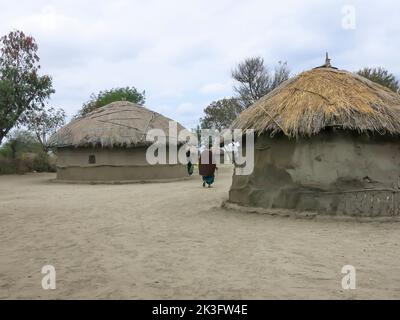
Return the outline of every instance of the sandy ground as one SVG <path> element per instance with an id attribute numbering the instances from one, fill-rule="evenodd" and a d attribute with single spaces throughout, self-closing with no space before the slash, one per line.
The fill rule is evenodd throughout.
<path id="1" fill-rule="evenodd" d="M 0 299 L 13 298 L 68 298 L 191 299 L 289 299 L 296 298 L 305 299 L 400 298 L 400 223 L 368 223 L 312 220 L 269 216 L 221 209 L 220 204 L 227 197 L 231 173 L 226 169 L 219 172 L 214 189 L 202 189 L 198 175 L 191 180 L 170 183 L 119 185 L 76 185 L 51 183 L 52 174 L 30 174 L 22 176 L 0 176 Z M 57 290 L 43 290 L 41 268 L 47 264 L 55 265 L 57 275 Z M 356 290 L 343 290 L 341 286 L 341 269 L 346 263 L 356 267 Z"/>

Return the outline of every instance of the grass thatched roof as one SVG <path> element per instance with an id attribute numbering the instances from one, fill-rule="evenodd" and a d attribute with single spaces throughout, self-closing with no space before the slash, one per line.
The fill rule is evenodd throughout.
<path id="1" fill-rule="evenodd" d="M 74 120 L 62 128 L 55 134 L 51 138 L 48 144 L 51 146 L 62 147 L 104 147 L 108 148 L 117 147 L 133 147 L 144 146 L 150 144 L 146 140 L 146 133 L 151 129 L 162 129 L 165 133 L 168 140 L 169 128 L 169 122 L 174 121 L 144 107 L 127 101 L 120 101 L 111 103 L 92 112 L 81 118 Z M 178 133 L 185 128 L 177 122 L 177 129 Z M 186 141 L 181 141 L 178 143 L 183 143 Z"/>
<path id="2" fill-rule="evenodd" d="M 249 129 L 253 128 L 258 135 L 266 132 L 272 136 L 280 131 L 290 137 L 311 136 L 328 127 L 338 127 L 345 130 L 354 130 L 360 132 L 375 132 L 381 134 L 400 134 L 400 95 L 359 75 L 329 67 L 320 67 L 302 73 L 290 79 L 245 110 L 240 115 L 233 123 L 232 128 Z"/>

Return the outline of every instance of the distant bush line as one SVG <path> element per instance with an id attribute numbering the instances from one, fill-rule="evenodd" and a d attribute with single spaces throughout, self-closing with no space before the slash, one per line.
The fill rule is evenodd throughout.
<path id="1" fill-rule="evenodd" d="M 50 151 L 45 151 L 35 137 L 26 131 L 16 131 L 0 148 L 0 174 L 22 174 L 30 172 L 56 172 L 56 155 Z"/>

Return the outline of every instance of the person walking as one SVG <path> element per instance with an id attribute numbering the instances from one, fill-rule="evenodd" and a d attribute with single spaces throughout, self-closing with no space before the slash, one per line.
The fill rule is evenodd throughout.
<path id="1" fill-rule="evenodd" d="M 207 184 L 208 185 L 209 189 L 214 182 L 215 180 L 215 171 L 218 170 L 214 157 L 214 156 L 211 150 L 211 146 L 209 146 L 206 150 L 202 151 L 199 158 L 199 173 L 202 177 L 203 182 L 203 186 L 204 188 Z"/>
<path id="2" fill-rule="evenodd" d="M 189 176 L 191 176 L 193 174 L 194 168 L 192 161 L 191 154 L 191 152 L 189 148 L 186 152 L 187 166 L 187 171 Z"/>

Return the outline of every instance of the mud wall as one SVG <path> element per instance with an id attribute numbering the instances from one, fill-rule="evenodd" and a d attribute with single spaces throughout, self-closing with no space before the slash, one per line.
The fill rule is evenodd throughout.
<path id="1" fill-rule="evenodd" d="M 145 181 L 183 178 L 187 176 L 186 166 L 181 164 L 171 165 L 149 165 L 146 159 L 146 148 L 122 149 L 117 148 L 111 149 L 105 149 L 66 148 L 58 150 L 57 154 L 58 158 L 57 163 L 57 179 L 62 180 L 99 181 Z M 90 163 L 89 159 L 90 155 L 95 157 L 95 163 Z"/>
<path id="2" fill-rule="evenodd" d="M 324 214 L 370 216 L 400 215 L 400 142 L 399 138 L 375 136 L 370 137 L 347 132 L 329 131 L 307 139 L 291 140 L 281 136 L 272 139 L 264 136 L 257 138 L 255 145 L 255 164 L 253 173 L 248 176 L 233 176 L 233 181 L 229 194 L 229 200 L 234 203 L 249 206 L 269 208 L 283 208 L 307 211 L 316 211 Z"/>

